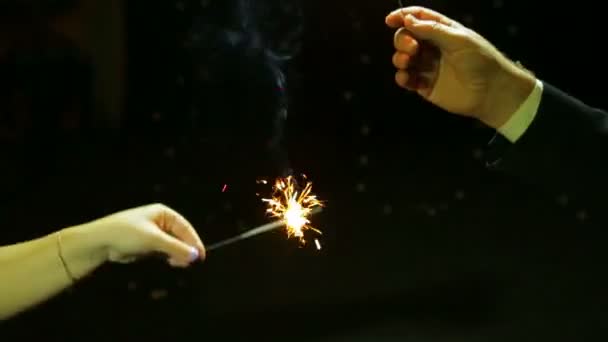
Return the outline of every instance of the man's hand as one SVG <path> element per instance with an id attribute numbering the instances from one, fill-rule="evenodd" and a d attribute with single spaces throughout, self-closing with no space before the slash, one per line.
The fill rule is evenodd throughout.
<path id="1" fill-rule="evenodd" d="M 127 263 L 135 260 L 139 257 L 154 253 L 160 253 L 167 256 L 170 264 L 175 267 L 186 267 L 196 260 L 205 258 L 205 249 L 201 240 L 192 226 L 185 218 L 175 211 L 161 204 L 154 204 L 120 212 L 89 223 L 87 229 L 98 237 L 108 260 L 114 262 Z"/>
<path id="2" fill-rule="evenodd" d="M 497 128 L 506 123 L 533 90 L 535 82 L 534 76 L 522 70 L 502 54 L 489 42 L 478 34 L 459 23 L 437 12 L 421 7 L 407 7 L 395 11 L 387 16 L 386 22 L 389 27 L 398 29 L 393 40 L 397 51 L 393 57 L 393 63 L 397 68 L 396 81 L 401 87 L 416 92 L 430 102 L 451 113 L 477 118 L 491 127 Z"/>

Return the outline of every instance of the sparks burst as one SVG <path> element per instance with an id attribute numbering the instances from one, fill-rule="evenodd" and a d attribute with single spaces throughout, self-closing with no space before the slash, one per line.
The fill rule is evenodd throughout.
<path id="1" fill-rule="evenodd" d="M 306 183 L 302 189 L 292 175 L 287 177 L 277 179 L 274 184 L 272 198 L 262 200 L 268 204 L 267 212 L 273 217 L 281 219 L 284 223 L 287 231 L 288 237 L 295 237 L 299 239 L 301 243 L 305 244 L 304 232 L 308 230 L 321 234 L 321 231 L 311 226 L 309 217 L 313 212 L 314 208 L 323 207 L 323 203 L 312 193 L 312 182 L 307 181 L 304 175 L 304 179 Z"/>

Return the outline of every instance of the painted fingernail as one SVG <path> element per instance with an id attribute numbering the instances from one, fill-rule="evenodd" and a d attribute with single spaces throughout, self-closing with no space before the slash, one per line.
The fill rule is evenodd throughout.
<path id="1" fill-rule="evenodd" d="M 199 257 L 199 252 L 197 248 L 193 247 L 191 247 L 190 261 L 192 262 L 196 261 Z"/>

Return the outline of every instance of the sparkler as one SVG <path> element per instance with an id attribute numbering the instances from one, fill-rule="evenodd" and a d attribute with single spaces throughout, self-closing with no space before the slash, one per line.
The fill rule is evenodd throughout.
<path id="1" fill-rule="evenodd" d="M 312 182 L 306 181 L 305 185 L 302 189 L 292 175 L 287 177 L 277 179 L 274 186 L 274 192 L 272 198 L 262 200 L 268 204 L 267 213 L 284 221 L 287 231 L 288 237 L 295 237 L 299 239 L 301 243 L 305 244 L 304 232 L 308 230 L 321 234 L 319 230 L 311 226 L 309 218 L 310 214 L 313 209 L 323 207 L 323 203 L 317 199 L 316 195 L 312 194 Z"/>
<path id="2" fill-rule="evenodd" d="M 205 250 L 210 251 L 283 227 L 286 229 L 288 238 L 297 237 L 303 245 L 305 243 L 304 234 L 307 230 L 322 234 L 319 230 L 311 226 L 309 217 L 321 211 L 324 204 L 312 193 L 312 183 L 307 181 L 302 189 L 293 177 L 289 177 L 277 179 L 273 187 L 273 193 L 271 198 L 261 200 L 268 204 L 267 212 L 272 217 L 278 218 L 278 220 L 255 228 L 233 237 L 208 246 Z M 317 249 L 321 248 L 320 243 L 315 239 Z M 266 184 L 265 180 L 262 183 Z"/>
<path id="3" fill-rule="evenodd" d="M 272 231 L 286 226 L 285 221 L 281 220 L 277 220 L 257 227 L 252 229 L 233 237 L 216 243 L 205 247 L 206 251 L 210 251 L 218 249 L 238 242 L 244 240 L 254 237 L 258 235 Z M 321 208 L 315 208 L 309 214 L 313 215 L 321 212 Z"/>

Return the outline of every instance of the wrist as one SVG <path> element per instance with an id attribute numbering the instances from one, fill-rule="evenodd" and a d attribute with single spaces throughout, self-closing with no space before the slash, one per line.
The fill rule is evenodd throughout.
<path id="1" fill-rule="evenodd" d="M 63 229 L 60 233 L 63 244 L 63 254 L 69 256 L 72 262 L 84 264 L 104 264 L 107 260 L 107 245 L 103 231 L 91 223 Z"/>
<path id="2" fill-rule="evenodd" d="M 488 93 L 487 102 L 483 111 L 478 119 L 490 127 L 497 129 L 501 127 L 508 122 L 530 95 L 534 89 L 536 81 L 535 76 L 529 72 L 509 61 L 504 61 L 504 67 L 502 67 L 500 72 L 495 79 Z"/>

